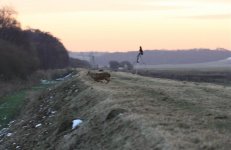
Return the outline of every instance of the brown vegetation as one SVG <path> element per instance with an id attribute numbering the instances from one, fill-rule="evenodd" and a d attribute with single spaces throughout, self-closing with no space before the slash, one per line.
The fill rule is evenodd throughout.
<path id="1" fill-rule="evenodd" d="M 0 149 L 14 149 L 18 146 L 22 149 L 50 149 L 62 150 L 115 149 L 122 149 L 126 150 L 133 149 L 138 150 L 169 149 L 173 150 L 186 149 L 200 149 L 207 150 L 216 149 L 225 150 L 230 148 L 231 144 L 231 124 L 230 101 L 231 97 L 230 88 L 213 84 L 199 84 L 169 80 L 144 77 L 120 72 L 113 73 L 113 78 L 109 84 L 99 84 L 90 80 L 85 71 L 82 71 L 79 76 L 55 86 L 37 96 L 30 97 L 29 102 L 22 113 L 22 116 L 12 123 L 9 131 L 13 134 L 9 137 L 6 136 L 0 139 Z M 71 121 L 77 118 L 84 120 L 77 129 L 71 130 Z M 39 123 L 42 126 L 36 127 Z"/>

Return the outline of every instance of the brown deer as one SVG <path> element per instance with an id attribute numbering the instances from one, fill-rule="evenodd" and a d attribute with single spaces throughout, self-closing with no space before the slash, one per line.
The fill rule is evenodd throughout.
<path id="1" fill-rule="evenodd" d="M 106 72 L 94 72 L 88 71 L 87 75 L 88 75 L 93 79 L 95 80 L 93 81 L 100 82 L 105 80 L 107 83 L 110 81 L 110 77 L 111 77 L 110 73 Z"/>

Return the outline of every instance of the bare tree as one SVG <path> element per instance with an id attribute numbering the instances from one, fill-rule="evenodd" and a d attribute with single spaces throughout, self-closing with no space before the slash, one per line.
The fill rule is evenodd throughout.
<path id="1" fill-rule="evenodd" d="M 11 7 L 6 6 L 1 8 L 0 9 L 0 28 L 11 28 L 20 27 L 20 23 L 15 19 L 15 15 L 18 13 Z"/>

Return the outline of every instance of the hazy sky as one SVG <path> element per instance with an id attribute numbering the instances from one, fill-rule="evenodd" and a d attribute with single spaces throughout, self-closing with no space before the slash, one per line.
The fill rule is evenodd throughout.
<path id="1" fill-rule="evenodd" d="M 13 6 L 18 12 L 18 19 L 22 24 L 23 28 L 29 27 L 34 28 L 38 28 L 44 31 L 48 31 L 59 38 L 64 44 L 67 49 L 73 51 L 118 51 L 137 50 L 141 44 L 144 49 L 174 49 L 197 48 L 209 48 L 214 49 L 218 47 L 226 48 L 231 50 L 231 0 L 37 0 L 0 0 L 0 5 L 6 5 Z"/>

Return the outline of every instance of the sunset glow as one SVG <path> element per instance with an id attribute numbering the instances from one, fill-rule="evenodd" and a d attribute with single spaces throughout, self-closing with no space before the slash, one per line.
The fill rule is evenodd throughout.
<path id="1" fill-rule="evenodd" d="M 14 7 L 18 12 L 18 19 L 21 23 L 23 28 L 31 27 L 40 29 L 51 33 L 62 41 L 67 49 L 71 51 L 126 51 L 138 49 L 141 44 L 144 49 L 178 49 L 201 48 L 209 48 L 214 49 L 218 47 L 226 48 L 231 50 L 231 0 L 155 0 L 97 0 L 86 0 L 82 1 L 78 0 L 42 0 L 38 1 L 22 0 L 1 0 L 0 5 L 2 6 L 6 5 Z"/>

